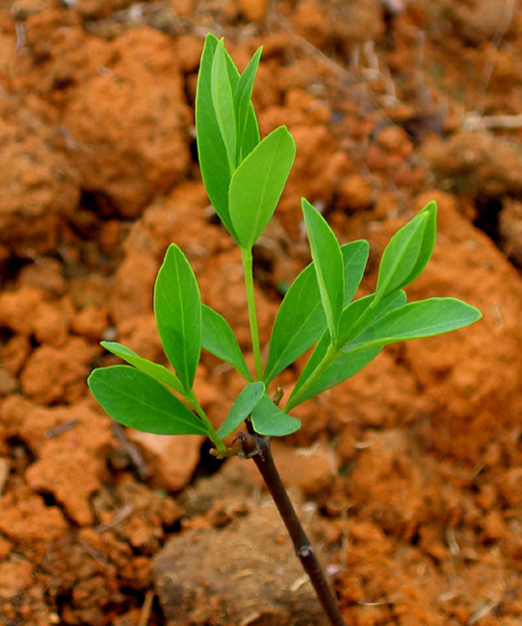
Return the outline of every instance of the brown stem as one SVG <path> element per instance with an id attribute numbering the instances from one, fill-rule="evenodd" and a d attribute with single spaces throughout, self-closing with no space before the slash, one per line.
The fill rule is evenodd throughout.
<path id="1" fill-rule="evenodd" d="M 332 626 L 346 626 L 335 597 L 328 583 L 325 575 L 312 546 L 301 524 L 280 477 L 274 462 L 270 447 L 270 438 L 251 433 L 240 433 L 238 438 L 245 458 L 252 458 L 261 474 L 269 490 L 293 542 L 296 554 L 309 577 L 324 611 Z"/>

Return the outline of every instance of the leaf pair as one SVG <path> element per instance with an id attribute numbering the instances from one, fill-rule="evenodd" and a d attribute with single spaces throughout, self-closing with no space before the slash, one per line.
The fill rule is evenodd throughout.
<path id="1" fill-rule="evenodd" d="M 218 38 L 208 33 L 202 53 L 198 78 L 195 110 L 198 154 L 201 172 L 207 193 L 219 216 L 231 234 L 235 236 L 228 209 L 228 191 L 232 174 L 235 170 L 238 153 L 243 159 L 259 142 L 259 130 L 246 85 L 240 90 L 243 95 L 240 99 L 237 112 L 233 94 L 236 90 L 240 79 L 239 72 L 222 43 L 218 46 Z M 242 130 L 238 131 L 237 117 L 243 120 L 240 124 Z M 239 136 L 243 137 L 240 146 L 236 146 Z M 227 131 L 230 126 L 233 130 Z"/>
<path id="2" fill-rule="evenodd" d="M 199 103 L 205 106 L 212 105 L 214 114 L 214 118 L 217 124 L 227 157 L 230 172 L 233 173 L 239 164 L 259 142 L 259 133 L 257 123 L 251 102 L 254 81 L 261 55 L 262 49 L 258 49 L 251 59 L 244 73 L 240 75 L 233 61 L 225 48 L 223 40 L 217 40 L 214 35 L 209 34 L 206 39 L 198 85 L 198 96 L 205 97 L 205 87 L 203 83 L 209 79 L 211 102 Z M 210 75 L 205 75 L 207 57 L 205 50 L 211 56 Z"/>
<path id="3" fill-rule="evenodd" d="M 121 365 L 97 369 L 92 372 L 88 380 L 89 387 L 99 403 L 111 417 L 123 425 L 150 433 L 168 435 L 198 434 L 213 437 L 207 426 L 178 399 L 153 377 L 134 367 Z M 281 436 L 289 434 L 299 429 L 301 425 L 299 420 L 282 412 L 267 396 L 263 382 L 252 382 L 247 385 L 238 397 L 227 417 L 216 433 L 217 439 L 223 439 L 234 431 L 247 417 L 251 417 L 253 427 L 257 433 L 270 436 Z M 117 354 L 119 349 L 106 344 L 107 348 Z"/>
<path id="4" fill-rule="evenodd" d="M 300 376 L 285 408 L 289 410 L 301 402 L 351 377 L 374 358 L 385 345 L 409 339 L 428 337 L 465 327 L 481 318 L 481 313 L 475 308 L 453 298 L 437 298 L 406 304 L 406 296 L 402 289 L 422 273 L 433 251 L 436 234 L 436 204 L 430 202 L 418 215 L 395 234 L 384 251 L 379 270 L 376 293 L 348 304 L 342 286 L 346 289 L 346 280 L 341 281 L 342 270 L 347 271 L 339 262 L 339 249 L 335 236 L 326 222 L 313 207 L 303 199 L 303 210 L 312 252 L 322 306 L 327 322 L 327 327 Z"/>
<path id="5" fill-rule="evenodd" d="M 168 359 L 178 376 L 185 391 L 191 390 L 200 356 L 202 347 L 224 361 L 232 365 L 248 382 L 252 382 L 252 377 L 233 331 L 223 316 L 206 305 L 202 305 L 199 289 L 195 275 L 188 261 L 177 245 L 171 244 L 166 254 L 155 284 L 154 295 L 154 311 L 163 348 Z"/>
<path id="6" fill-rule="evenodd" d="M 180 249 L 173 243 L 168 249 L 156 280 L 154 292 L 154 311 L 163 348 L 176 373 L 172 372 L 163 366 L 149 361 L 116 342 L 102 342 L 102 346 L 130 364 L 97 369 L 90 376 L 88 382 L 95 397 L 108 414 L 121 423 L 148 432 L 163 434 L 203 434 L 212 437 L 213 433 L 186 405 L 169 391 L 167 387 L 181 395 L 185 400 L 189 399 L 202 346 L 202 309 L 198 284 L 190 264 Z"/>
<path id="7" fill-rule="evenodd" d="M 429 337 L 449 332 L 471 324 L 482 317 L 481 313 L 475 308 L 457 299 L 448 297 L 449 298 L 431 298 L 421 301 L 409 303 L 392 311 L 364 329 L 359 335 L 344 345 L 340 351 L 344 353 L 352 353 L 375 348 L 380 348 L 391 343 L 413 339 Z"/>
<path id="8" fill-rule="evenodd" d="M 241 392 L 228 415 L 216 433 L 220 438 L 224 438 L 233 432 L 246 418 L 250 416 L 253 428 L 258 434 L 269 436 L 283 436 L 294 432 L 300 428 L 301 422 L 297 419 L 286 414 L 273 403 L 265 392 L 265 386 L 261 381 L 249 383 Z"/>
<path id="9" fill-rule="evenodd" d="M 335 235 L 325 220 L 320 214 L 307 200 L 302 198 L 302 207 L 320 294 L 320 298 L 325 316 L 332 344 L 336 344 L 338 333 L 338 328 L 344 301 L 344 268 L 341 248 Z"/>
<path id="10" fill-rule="evenodd" d="M 312 353 L 295 386 L 284 410 L 289 410 L 298 404 L 348 379 L 357 373 L 379 354 L 382 347 L 368 346 L 368 349 L 362 350 L 356 354 L 345 354 L 340 350 L 332 345 L 328 331 L 324 333 L 320 340 Z M 404 304 L 406 300 L 406 295 L 402 290 L 386 298 L 374 311 L 369 308 L 375 299 L 375 294 L 358 299 L 344 308 L 339 324 L 339 343 L 347 342 L 351 336 L 352 328 L 371 310 L 371 315 L 366 318 L 369 324 Z"/>
<path id="11" fill-rule="evenodd" d="M 258 126 L 251 100 L 254 80 L 261 54 L 261 48 L 255 53 L 241 76 L 222 42 L 209 33 L 205 41 L 198 81 L 196 100 L 196 125 L 199 161 L 203 180 L 210 199 L 223 223 L 239 245 L 245 249 L 251 248 L 259 237 L 273 214 L 283 190 L 295 157 L 295 142 L 285 126 L 279 127 L 260 142 Z"/>
<path id="12" fill-rule="evenodd" d="M 316 271 L 315 262 L 311 262 L 298 276 L 285 295 L 275 319 L 269 345 L 269 353 L 264 375 L 264 380 L 266 384 L 292 363 L 319 339 L 327 327 L 326 319 L 322 304 Z M 343 306 L 347 305 L 352 299 L 362 279 L 370 251 L 368 242 L 360 240 L 346 244 L 340 247 L 343 265 L 344 291 Z"/>
<path id="13" fill-rule="evenodd" d="M 429 260 L 433 251 L 436 239 L 436 204 L 431 202 L 393 236 L 383 254 L 379 271 L 375 297 L 372 307 L 376 306 L 389 295 L 405 287 L 421 274 Z M 342 253 L 334 233 L 321 215 L 307 200 L 303 199 L 302 205 L 306 227 L 317 277 L 322 305 L 326 318 L 332 344 L 337 344 L 339 325 L 344 305 L 344 283 Z"/>
<path id="14" fill-rule="evenodd" d="M 413 219 L 396 233 L 391 239 L 382 256 L 373 307 L 377 306 L 380 301 L 409 284 L 422 273 L 433 251 L 436 238 L 436 204 L 432 201 Z M 321 215 L 307 200 L 303 199 L 302 205 L 306 227 L 317 277 L 322 305 L 326 318 L 332 344 L 337 344 L 339 325 L 344 305 L 344 283 L 342 253 L 334 233 Z"/>
<path id="15" fill-rule="evenodd" d="M 403 288 L 414 281 L 424 270 L 432 254 L 436 241 L 437 204 L 432 201 L 425 206 L 419 213 L 393 236 L 383 252 L 380 265 L 376 289 L 376 303 L 395 291 Z"/>
<path id="16" fill-rule="evenodd" d="M 470 324 L 480 319 L 481 313 L 474 307 L 454 298 L 431 298 L 423 301 L 406 304 L 406 299 L 401 290 L 416 279 L 424 270 L 432 254 L 436 240 L 436 226 L 437 208 L 435 202 L 431 202 L 394 235 L 384 250 L 379 269 L 376 291 L 366 311 L 358 319 L 348 320 L 351 314 L 349 306 L 345 316 L 343 312 L 345 330 L 339 342 L 341 352 L 348 353 L 369 349 L 380 348 L 391 343 L 417 338 L 423 338 L 452 331 Z"/>
<path id="17" fill-rule="evenodd" d="M 163 366 L 143 358 L 128 348 L 116 342 L 101 342 L 102 346 L 132 366 L 116 366 L 95 370 L 91 375 L 88 382 L 93 393 L 106 412 L 119 422 L 145 431 L 164 434 L 206 434 L 212 438 L 212 434 L 206 425 L 164 387 L 169 388 L 180 395 L 191 405 L 193 383 L 202 347 L 232 365 L 250 383 L 252 378 L 234 333 L 224 318 L 218 313 L 202 303 L 196 277 L 187 259 L 178 246 L 172 244 L 168 249 L 156 280 L 154 291 L 154 312 L 163 349 L 176 374 Z M 171 419 L 166 420 L 167 413 Z"/>
<path id="18" fill-rule="evenodd" d="M 197 434 L 209 436 L 208 430 L 198 417 L 156 379 L 136 368 L 126 365 L 118 365 L 93 370 L 88 379 L 88 384 L 97 401 L 110 416 L 121 424 L 149 433 L 169 435 L 178 434 Z"/>
<path id="19" fill-rule="evenodd" d="M 291 394 L 285 410 L 289 410 L 298 404 L 346 380 L 357 373 L 377 356 L 383 347 L 392 343 L 413 339 L 429 337 L 455 330 L 471 324 L 481 318 L 481 313 L 475 308 L 459 300 L 452 298 L 432 298 L 422 301 L 405 304 L 405 293 L 400 291 L 391 295 L 376 309 L 377 315 L 368 321 L 365 329 L 353 339 L 341 347 L 317 377 L 312 377 L 324 361 L 330 344 L 328 333 L 324 334 L 314 350 Z M 341 324 L 349 317 L 364 305 L 368 306 L 376 296 L 372 295 L 353 302 L 343 313 Z M 310 380 L 314 380 L 311 385 L 307 384 Z"/>

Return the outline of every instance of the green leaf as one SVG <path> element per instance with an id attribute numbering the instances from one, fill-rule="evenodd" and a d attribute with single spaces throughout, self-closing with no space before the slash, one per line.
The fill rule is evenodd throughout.
<path id="1" fill-rule="evenodd" d="M 248 112 L 246 124 L 241 142 L 239 156 L 239 163 L 241 163 L 252 151 L 260 143 L 260 135 L 259 128 L 253 105 L 251 102 L 248 108 Z"/>
<path id="2" fill-rule="evenodd" d="M 343 310 L 340 323 L 339 340 L 339 346 L 344 345 L 360 334 L 367 328 L 374 324 L 378 320 L 392 311 L 406 304 L 407 298 L 405 291 L 400 290 L 386 297 L 383 301 L 379 302 L 375 308 L 372 307 L 375 301 L 375 294 L 370 295 L 359 299 L 353 302 Z"/>
<path id="3" fill-rule="evenodd" d="M 427 224 L 424 233 L 421 249 L 416 263 L 412 268 L 407 280 L 409 284 L 415 280 L 425 269 L 432 255 L 436 243 L 437 235 L 437 205 L 435 201 L 431 201 L 417 214 L 420 215 L 424 213 L 428 214 Z M 407 286 L 402 284 L 401 288 Z"/>
<path id="4" fill-rule="evenodd" d="M 382 347 L 388 344 L 406 340 L 433 336 L 455 330 L 471 324 L 481 318 L 482 314 L 475 308 L 455 298 L 432 298 L 422 301 L 410 303 L 394 310 L 383 317 L 343 347 L 341 351 L 347 353 L 371 348 Z"/>
<path id="5" fill-rule="evenodd" d="M 253 378 L 249 371 L 236 338 L 228 323 L 224 317 L 206 305 L 202 305 L 202 344 L 205 349 L 219 358 L 233 366 L 247 381 L 252 382 Z"/>
<path id="6" fill-rule="evenodd" d="M 232 58 L 224 46 L 223 45 L 223 50 L 225 55 L 226 65 L 226 69 L 228 73 L 230 84 L 232 88 L 232 92 L 234 93 L 237 87 L 238 82 L 240 77 L 239 71 Z"/>
<path id="7" fill-rule="evenodd" d="M 161 341 L 165 352 L 169 360 L 186 390 L 191 389 L 200 356 L 202 340 L 201 304 L 199 288 L 193 271 L 187 259 L 178 246 L 171 244 L 168 249 L 156 280 L 154 291 L 154 311 Z"/>
<path id="8" fill-rule="evenodd" d="M 329 334 L 325 332 L 311 355 L 294 388 L 287 404 L 292 407 L 345 380 L 359 371 L 379 353 L 380 349 L 365 352 L 361 358 L 346 358 L 339 351 L 334 360 L 317 379 L 309 389 L 301 396 L 301 389 L 314 374 L 326 355 L 330 342 Z M 340 346 L 352 338 L 354 331 L 358 334 L 365 328 L 394 309 L 404 305 L 406 301 L 406 295 L 402 290 L 389 296 L 372 311 L 371 306 L 375 298 L 375 294 L 358 299 L 347 306 L 342 313 L 339 328 L 339 340 Z M 357 324 L 362 320 L 362 325 L 357 329 Z M 298 401 L 294 404 L 296 397 Z"/>
<path id="9" fill-rule="evenodd" d="M 172 372 L 162 365 L 150 361 L 141 357 L 128 348 L 116 342 L 112 342 L 102 341 L 101 344 L 105 349 L 135 367 L 142 372 L 150 376 L 159 382 L 169 387 L 178 393 L 184 396 L 184 389 L 182 384 L 178 377 Z"/>
<path id="10" fill-rule="evenodd" d="M 198 155 L 202 178 L 209 198 L 221 220 L 232 236 L 237 240 L 230 218 L 228 207 L 228 192 L 231 176 L 227 152 L 215 114 L 212 96 L 212 70 L 213 60 L 218 41 L 216 37 L 209 33 L 206 37 L 200 64 L 197 86 L 195 112 Z"/>
<path id="11" fill-rule="evenodd" d="M 267 436 L 282 436 L 290 434 L 298 430 L 301 426 L 300 420 L 288 415 L 278 408 L 266 394 L 264 394 L 252 413 L 251 418 L 253 429 L 259 434 Z"/>
<path id="12" fill-rule="evenodd" d="M 376 296 L 379 301 L 394 291 L 401 289 L 409 284 L 422 273 L 430 258 L 435 244 L 436 232 L 436 204 L 431 202 L 393 236 L 383 252 L 379 270 L 376 291 Z"/>
<path id="13" fill-rule="evenodd" d="M 319 366 L 326 355 L 328 348 L 330 345 L 330 337 L 328 331 L 325 331 L 318 342 L 308 360 L 297 381 L 287 402 L 287 406 L 293 407 L 304 400 L 300 400 L 295 405 L 293 401 L 296 397 L 300 397 L 301 389 Z M 309 394 L 307 397 L 311 397 Z"/>
<path id="14" fill-rule="evenodd" d="M 180 434 L 195 434 L 208 435 L 206 428 L 200 420 L 179 400 L 161 384 L 146 374 L 130 366 L 118 365 L 94 370 L 88 378 L 88 384 L 96 400 L 111 417 L 122 424 L 144 432 L 169 435 Z"/>
<path id="15" fill-rule="evenodd" d="M 286 127 L 282 126 L 272 132 L 263 139 L 242 162 L 232 176 L 229 189 L 229 207 L 230 217 L 240 246 L 245 249 L 250 249 L 258 239 L 274 212 L 291 169 L 295 156 L 295 142 Z"/>
<path id="16" fill-rule="evenodd" d="M 363 239 L 341 245 L 341 252 L 343 257 L 344 273 L 344 292 L 343 307 L 345 307 L 350 303 L 361 283 L 368 260 L 370 248 L 369 242 Z"/>
<path id="17" fill-rule="evenodd" d="M 270 340 L 269 353 L 264 378 L 266 384 L 292 363 L 320 338 L 326 327 L 326 320 L 321 302 L 314 264 L 310 263 L 298 276 L 285 295 L 276 317 Z M 351 300 L 357 289 L 363 276 L 369 253 L 369 244 L 365 241 L 355 241 L 341 246 L 344 268 L 345 290 L 345 306 Z"/>
<path id="18" fill-rule="evenodd" d="M 217 46 L 213 57 L 211 75 L 211 87 L 212 101 L 216 118 L 226 150 L 230 172 L 234 172 L 237 165 L 237 126 L 234 102 L 234 93 L 230 80 L 227 65 L 226 53 L 222 39 L 217 42 Z"/>
<path id="19" fill-rule="evenodd" d="M 244 71 L 239 80 L 234 93 L 234 102 L 236 114 L 237 126 L 237 135 L 238 143 L 237 152 L 240 162 L 250 153 L 254 146 L 252 146 L 251 130 L 251 117 L 253 110 L 251 100 L 254 82 L 261 56 L 262 50 L 261 46 L 253 56 Z M 258 133 L 255 145 L 260 141 Z"/>
<path id="20" fill-rule="evenodd" d="M 279 373 L 289 365 L 313 344 L 323 333 L 326 323 L 321 303 L 314 266 L 310 264 L 300 273 L 287 292 L 281 304 L 275 320 L 270 339 L 268 359 L 265 370 L 264 379 L 267 384 Z"/>
<path id="21" fill-rule="evenodd" d="M 251 413 L 258 404 L 262 397 L 265 391 L 265 385 L 261 382 L 251 382 L 242 391 L 234 403 L 231 410 L 224 421 L 219 428 L 217 432 L 217 436 L 222 439 L 232 433 Z"/>
<path id="22" fill-rule="evenodd" d="M 370 363 L 380 352 L 381 348 L 376 348 L 358 352 L 350 355 L 344 354 L 338 357 L 314 382 L 303 396 L 299 400 L 300 403 L 325 391 L 345 381 L 355 375 Z"/>
<path id="23" fill-rule="evenodd" d="M 344 296 L 344 273 L 342 252 L 336 237 L 324 218 L 320 214 L 307 200 L 302 198 L 302 208 L 315 269 L 322 303 L 332 343 L 336 343 L 339 322 L 343 306 Z"/>
<path id="24" fill-rule="evenodd" d="M 240 152 L 238 152 L 238 165 L 253 150 L 260 140 L 259 129 L 253 106 L 250 102 L 248 109 L 245 132 L 242 140 L 240 144 Z M 234 62 L 229 54 L 225 49 L 227 63 L 227 67 L 229 75 L 230 83 L 235 94 L 240 78 L 240 74 Z M 238 118 L 236 108 L 236 121 Z"/>
<path id="25" fill-rule="evenodd" d="M 303 395 L 299 395 L 298 401 L 294 402 L 298 392 L 313 370 L 311 366 L 309 371 L 304 370 L 289 399 L 287 404 L 293 408 L 304 401 L 317 395 L 337 385 L 358 373 L 380 353 L 381 348 L 375 348 L 354 353 L 346 354 L 339 354 L 335 360 L 330 364 L 306 391 Z M 323 335 L 314 352 L 314 362 L 319 363 L 326 353 L 329 343 L 329 336 Z"/>

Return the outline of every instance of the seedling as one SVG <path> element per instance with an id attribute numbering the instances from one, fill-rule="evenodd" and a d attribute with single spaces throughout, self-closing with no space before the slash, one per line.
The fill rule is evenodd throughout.
<path id="1" fill-rule="evenodd" d="M 168 248 L 154 287 L 154 311 L 160 338 L 172 370 L 145 359 L 117 342 L 102 342 L 102 346 L 128 363 L 93 370 L 88 381 L 92 394 L 109 415 L 122 424 L 146 432 L 168 435 L 200 434 L 210 438 L 218 458 L 236 454 L 255 461 L 273 497 L 330 622 L 338 626 L 346 624 L 279 477 L 270 452 L 270 438 L 296 432 L 302 423 L 289 412 L 306 400 L 350 378 L 368 364 L 387 344 L 441 334 L 469 325 L 481 317 L 479 310 L 455 298 L 434 298 L 408 303 L 404 289 L 423 272 L 436 242 L 436 205 L 432 201 L 392 237 L 382 256 L 374 294 L 354 300 L 368 260 L 369 242 L 361 240 L 341 245 L 323 217 L 307 200 L 302 199 L 302 209 L 313 260 L 297 277 L 283 299 L 271 332 L 267 360 L 263 362 L 259 339 L 254 292 L 252 249 L 274 213 L 295 158 L 295 143 L 287 128 L 282 125 L 261 140 L 251 97 L 254 81 L 262 50 L 258 49 L 241 75 L 222 42 L 209 33 L 203 49 L 196 98 L 196 125 L 199 160 L 206 191 L 222 222 L 241 250 L 255 369 L 251 373 L 229 322 L 219 313 L 202 303 L 196 276 L 181 249 L 174 243 Z M 202 348 L 231 365 L 246 383 L 223 423 L 215 430 L 197 399 L 193 386 Z M 280 407 L 281 398 L 272 399 L 271 390 L 275 377 L 316 344 L 287 401 Z M 239 432 L 230 447 L 224 440 L 245 422 L 246 431 Z"/>

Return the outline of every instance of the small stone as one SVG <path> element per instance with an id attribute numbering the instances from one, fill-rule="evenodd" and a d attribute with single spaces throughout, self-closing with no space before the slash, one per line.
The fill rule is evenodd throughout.
<path id="1" fill-rule="evenodd" d="M 503 203 L 503 207 L 499 215 L 499 232 L 501 236 L 501 245 L 502 249 L 508 258 L 518 267 L 522 267 L 522 202 L 507 197 Z"/>
<path id="2" fill-rule="evenodd" d="M 242 12 L 246 19 L 250 21 L 258 21 L 262 20 L 265 16 L 266 11 L 268 2 L 266 0 L 239 0 L 239 4 Z"/>
<path id="3" fill-rule="evenodd" d="M 263 501 L 256 511 L 245 517 L 237 518 L 224 528 L 196 527 L 178 536 L 172 537 L 154 561 L 155 585 L 168 626 L 210 623 L 216 626 L 227 626 L 231 624 L 269 624 L 273 626 L 303 625 L 312 626 L 323 626 L 326 622 L 312 588 L 297 559 L 293 554 L 292 546 L 274 505 Z"/>
<path id="4" fill-rule="evenodd" d="M 377 141 L 380 146 L 386 151 L 399 153 L 403 156 L 407 156 L 412 150 L 412 144 L 406 131 L 400 127 L 395 125 L 393 126 L 389 126 L 385 128 L 379 133 Z"/>
<path id="5" fill-rule="evenodd" d="M 371 185 L 367 179 L 362 176 L 357 174 L 353 174 L 345 178 L 341 183 L 337 192 L 337 203 L 339 208 L 351 210 L 363 210 L 371 208 L 373 201 L 373 193 Z"/>
<path id="6" fill-rule="evenodd" d="M 32 576 L 33 566 L 27 561 L 14 561 L 0 564 L 0 598 L 8 599 L 18 595 L 30 586 L 32 582 Z"/>
<path id="7" fill-rule="evenodd" d="M 71 403 L 79 399 L 85 391 L 85 381 L 88 375 L 93 353 L 90 345 L 80 337 L 72 337 L 62 346 L 57 347 L 48 345 L 44 345 L 37 348 L 28 359 L 20 375 L 20 379 L 23 392 L 26 396 L 39 403 L 47 405 L 59 402 Z"/>
<path id="8" fill-rule="evenodd" d="M 15 545 L 26 545 L 37 555 L 45 554 L 48 550 L 51 543 L 66 534 L 68 526 L 65 518 L 59 507 L 46 505 L 42 497 L 34 494 L 26 485 L 8 491 L 0 501 L 0 532 L 13 541 Z"/>
<path id="9" fill-rule="evenodd" d="M 0 366 L 0 396 L 6 396 L 18 390 L 18 383 L 17 379 L 11 372 L 4 368 Z"/>
<path id="10" fill-rule="evenodd" d="M 107 311 L 96 306 L 88 306 L 77 314 L 74 319 L 72 325 L 71 330 L 76 333 L 84 336 L 94 341 L 100 341 L 104 332 L 107 328 L 108 324 L 108 320 Z"/>
<path id="11" fill-rule="evenodd" d="M 200 459 L 200 449 L 205 437 L 198 435 L 168 436 L 151 434 L 129 429 L 127 433 L 130 440 L 140 445 L 144 452 L 151 474 L 151 481 L 154 486 L 169 491 L 178 491 L 184 488 L 191 479 L 194 471 Z"/>
<path id="12" fill-rule="evenodd" d="M 67 291 L 67 284 L 63 272 L 63 267 L 61 263 L 55 259 L 43 256 L 41 256 L 33 263 L 22 268 L 18 282 L 19 286 L 31 287 L 42 291 L 53 296 L 61 296 Z"/>
<path id="13" fill-rule="evenodd" d="M 0 537 L 0 560 L 5 560 L 9 555 L 11 551 L 12 547 L 10 542 L 6 539 L 2 537 Z"/>

